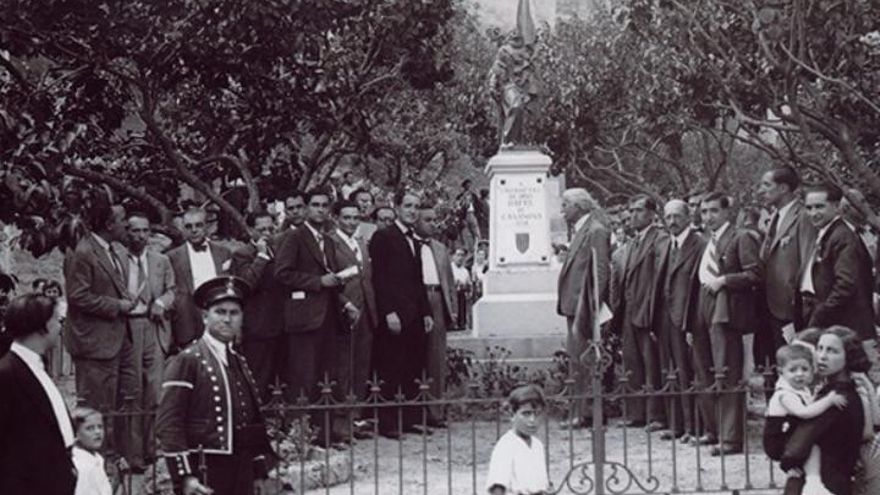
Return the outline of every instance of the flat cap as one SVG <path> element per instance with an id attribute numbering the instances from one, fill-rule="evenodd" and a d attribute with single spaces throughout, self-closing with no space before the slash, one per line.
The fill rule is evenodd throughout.
<path id="1" fill-rule="evenodd" d="M 194 292 L 193 297 L 196 305 L 202 309 L 208 309 L 213 305 L 226 300 L 232 300 L 242 303 L 250 290 L 250 287 L 244 279 L 234 276 L 222 275 L 209 280 L 201 284 Z"/>

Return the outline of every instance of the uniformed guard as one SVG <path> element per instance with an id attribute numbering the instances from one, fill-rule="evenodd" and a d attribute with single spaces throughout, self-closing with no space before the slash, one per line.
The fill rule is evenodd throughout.
<path id="1" fill-rule="evenodd" d="M 157 436 L 177 493 L 187 495 L 192 494 L 239 495 L 253 493 L 254 479 L 265 476 L 269 461 L 274 459 L 261 412 L 259 394 L 244 357 L 233 349 L 231 344 L 240 338 L 242 322 L 242 302 L 249 288 L 244 280 L 231 276 L 221 276 L 203 283 L 194 293 L 194 301 L 202 310 L 205 329 L 203 336 L 169 360 L 165 371 L 157 425 Z M 203 458 L 206 469 L 198 469 Z"/>

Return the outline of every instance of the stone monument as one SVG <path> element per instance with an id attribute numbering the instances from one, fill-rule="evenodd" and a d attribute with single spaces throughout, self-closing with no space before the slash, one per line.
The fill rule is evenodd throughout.
<path id="1" fill-rule="evenodd" d="M 537 34 L 529 10 L 529 0 L 519 0 L 516 30 L 504 39 L 488 76 L 488 91 L 496 103 L 499 116 L 499 152 L 489 160 L 485 170 L 490 180 L 489 269 L 484 278 L 483 295 L 473 308 L 473 330 L 465 336 L 451 336 L 449 345 L 473 350 L 480 358 L 487 347 L 498 345 L 512 351 L 511 359 L 522 362 L 549 362 L 556 350 L 565 348 L 566 320 L 556 314 L 558 277 L 560 264 L 555 255 L 553 245 L 567 239 L 565 225 L 561 218 L 562 179 L 550 176 L 551 158 L 537 149 L 526 144 L 528 107 L 539 96 L 532 62 Z"/>

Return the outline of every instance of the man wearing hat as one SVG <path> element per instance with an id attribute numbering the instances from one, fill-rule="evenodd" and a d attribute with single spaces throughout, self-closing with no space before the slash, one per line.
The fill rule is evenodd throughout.
<path id="1" fill-rule="evenodd" d="M 260 410 L 260 400 L 256 385 L 244 357 L 231 347 L 240 336 L 243 316 L 242 304 L 249 287 L 243 279 L 232 276 L 220 276 L 205 282 L 194 292 L 194 301 L 201 310 L 205 329 L 204 335 L 168 361 L 162 385 L 163 392 L 158 415 L 157 434 L 177 494 L 196 494 L 235 495 L 253 492 L 253 479 L 265 475 L 266 463 L 273 455 Z M 200 450 L 204 455 L 205 470 L 200 470 Z"/>

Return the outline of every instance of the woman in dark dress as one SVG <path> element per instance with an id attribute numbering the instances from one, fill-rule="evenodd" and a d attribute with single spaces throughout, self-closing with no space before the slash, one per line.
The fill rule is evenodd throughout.
<path id="1" fill-rule="evenodd" d="M 857 335 L 853 331 L 841 326 L 833 326 L 823 331 L 817 345 L 817 371 L 826 381 L 816 396 L 820 398 L 835 390 L 847 399 L 847 405 L 842 409 L 832 408 L 814 419 L 802 421 L 795 429 L 787 445 L 780 464 L 781 468 L 786 471 L 803 466 L 813 445 L 819 446 L 821 454 L 821 479 L 826 488 L 836 495 L 852 495 L 854 469 L 859 456 L 864 424 L 863 406 L 850 373 L 867 371 L 870 364 Z M 799 493 L 795 488 L 787 485 L 785 493 Z"/>

